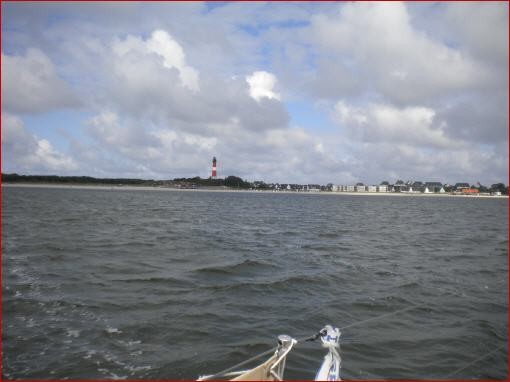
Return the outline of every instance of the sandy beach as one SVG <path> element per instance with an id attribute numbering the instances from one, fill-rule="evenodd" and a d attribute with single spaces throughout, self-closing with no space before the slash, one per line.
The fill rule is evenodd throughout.
<path id="1" fill-rule="evenodd" d="M 3 183 L 1 188 L 36 188 L 79 189 L 101 190 L 122 191 L 157 191 L 166 192 L 170 191 L 175 192 L 221 192 L 244 193 L 249 193 L 272 194 L 276 193 L 283 194 L 316 195 L 341 196 L 358 196 L 379 197 L 383 196 L 396 197 L 452 197 L 492 199 L 503 198 L 509 198 L 505 195 L 500 196 L 482 195 L 461 195 L 445 193 L 444 194 L 434 193 L 429 194 L 421 193 L 402 193 L 388 192 L 384 193 L 376 192 L 307 192 L 285 191 L 259 190 L 244 190 L 230 189 L 222 187 L 205 187 L 194 189 L 163 187 L 140 186 L 98 185 L 65 184 L 25 183 Z"/>

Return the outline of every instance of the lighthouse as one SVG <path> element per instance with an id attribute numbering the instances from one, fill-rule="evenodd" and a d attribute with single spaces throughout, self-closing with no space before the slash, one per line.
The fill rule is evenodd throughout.
<path id="1" fill-rule="evenodd" d="M 216 157 L 213 157 L 212 164 L 212 172 L 211 177 L 212 179 L 216 179 L 217 177 L 217 169 L 216 164 L 217 162 Z"/>

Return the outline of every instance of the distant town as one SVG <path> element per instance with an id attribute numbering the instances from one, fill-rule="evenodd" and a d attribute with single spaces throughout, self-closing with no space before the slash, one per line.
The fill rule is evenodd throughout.
<path id="1" fill-rule="evenodd" d="M 260 181 L 250 182 L 236 176 L 202 178 L 198 176 L 190 178 L 176 178 L 172 180 L 149 180 L 126 178 L 96 178 L 85 176 L 28 175 L 8 174 L 1 174 L 2 183 L 47 184 L 82 185 L 138 186 L 171 188 L 178 189 L 220 189 L 283 192 L 294 192 L 317 193 L 321 192 L 336 193 L 373 193 L 432 194 L 471 195 L 496 196 L 508 195 L 508 187 L 502 183 L 493 184 L 486 186 L 479 183 L 473 184 L 462 182 L 451 184 L 439 182 L 405 181 L 399 179 L 393 183 L 384 180 L 379 184 L 372 184 L 366 185 L 360 182 L 355 184 L 339 185 L 329 183 L 325 185 L 313 184 L 267 183 Z"/>

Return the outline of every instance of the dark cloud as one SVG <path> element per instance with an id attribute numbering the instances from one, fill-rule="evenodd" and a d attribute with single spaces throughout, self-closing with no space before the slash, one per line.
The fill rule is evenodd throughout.
<path id="1" fill-rule="evenodd" d="M 506 94 L 482 94 L 476 96 L 466 97 L 467 99 L 456 102 L 439 110 L 437 118 L 446 121 L 447 124 L 445 130 L 448 135 L 453 138 L 471 142 L 489 145 L 508 140 L 508 102 Z"/>

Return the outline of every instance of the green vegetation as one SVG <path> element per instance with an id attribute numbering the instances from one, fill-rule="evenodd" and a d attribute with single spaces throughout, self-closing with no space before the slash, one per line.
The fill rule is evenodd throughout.
<path id="1" fill-rule="evenodd" d="M 229 176 L 224 179 L 216 179 L 208 178 L 204 179 L 199 177 L 185 178 L 176 178 L 172 180 L 149 180 L 125 178 L 97 178 L 86 176 L 68 176 L 46 175 L 29 175 L 7 174 L 1 174 L 1 179 L 2 183 L 36 183 L 59 184 L 103 185 L 124 185 L 147 186 L 166 186 L 182 188 L 215 187 L 220 187 L 222 186 L 231 188 L 246 189 L 252 188 L 253 184 L 242 179 L 236 176 Z"/>
<path id="2" fill-rule="evenodd" d="M 500 193 L 504 195 L 508 195 L 508 193 L 509 189 L 502 183 L 492 184 L 491 186 L 489 190 L 489 191 L 494 192 L 502 192 Z"/>
<path id="3" fill-rule="evenodd" d="M 201 178 L 198 176 L 190 178 L 177 178 L 173 179 L 173 183 L 189 186 L 195 185 L 196 186 L 204 186 L 208 187 L 212 186 L 215 187 L 220 186 L 224 186 L 224 181 L 223 179 Z"/>
<path id="4" fill-rule="evenodd" d="M 252 183 L 245 181 L 239 177 L 235 176 L 229 176 L 224 179 L 218 179 L 208 178 L 204 179 L 197 176 L 192 178 L 177 178 L 173 179 L 173 182 L 186 186 L 219 186 L 223 186 L 231 188 L 248 189 L 253 187 Z"/>
<path id="5" fill-rule="evenodd" d="M 2 183 L 16 182 L 21 183 L 48 183 L 81 184 L 100 184 L 117 185 L 121 184 L 130 185 L 144 185 L 155 181 L 150 181 L 138 179 L 122 178 L 96 178 L 85 176 L 68 176 L 46 175 L 29 175 L 7 174 L 2 174 L 1 177 Z"/>
<path id="6" fill-rule="evenodd" d="M 228 176 L 225 180 L 224 182 L 227 187 L 244 189 L 248 189 L 252 187 L 252 183 L 245 181 L 240 178 L 236 176 Z"/>

